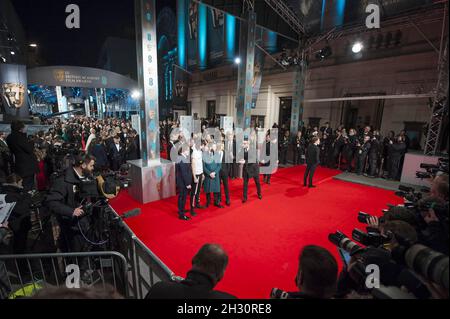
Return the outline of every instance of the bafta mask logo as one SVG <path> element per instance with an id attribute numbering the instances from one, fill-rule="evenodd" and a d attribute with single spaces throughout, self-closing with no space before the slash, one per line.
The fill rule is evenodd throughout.
<path id="1" fill-rule="evenodd" d="M 6 100 L 9 107 L 14 108 L 21 108 L 25 103 L 25 85 L 18 83 L 6 83 L 2 85 L 2 93 Z"/>
<path id="2" fill-rule="evenodd" d="M 55 70 L 54 73 L 54 77 L 57 81 L 62 82 L 64 81 L 65 76 L 64 76 L 65 74 L 64 70 Z"/>

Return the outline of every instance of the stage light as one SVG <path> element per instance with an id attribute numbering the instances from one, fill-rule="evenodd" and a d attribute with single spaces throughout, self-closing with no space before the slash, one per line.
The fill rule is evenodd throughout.
<path id="1" fill-rule="evenodd" d="M 15 52 L 13 51 L 10 52 L 11 55 L 15 55 Z"/>
<path id="2" fill-rule="evenodd" d="M 34 48 L 38 47 L 37 46 L 37 44 L 36 43 L 32 43 L 28 45 L 31 47 Z"/>
<path id="3" fill-rule="evenodd" d="M 352 52 L 356 54 L 361 52 L 362 51 L 364 47 L 362 43 L 361 42 L 357 42 L 353 44 L 352 48 Z"/>
<path id="4" fill-rule="evenodd" d="M 234 61 L 235 64 L 238 65 L 241 63 L 241 58 L 240 57 L 236 57 Z"/>
<path id="5" fill-rule="evenodd" d="M 0 58 L 3 63 L 7 63 L 5 62 L 7 61 L 5 57 L 1 56 Z"/>
<path id="6" fill-rule="evenodd" d="M 136 100 L 138 100 L 140 98 L 141 94 L 138 90 L 134 90 L 131 95 L 132 98 Z"/>

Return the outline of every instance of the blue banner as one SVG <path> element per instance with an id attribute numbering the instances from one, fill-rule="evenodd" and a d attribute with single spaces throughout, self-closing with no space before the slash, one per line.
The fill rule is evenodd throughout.
<path id="1" fill-rule="evenodd" d="M 225 36 L 224 34 L 225 14 L 221 11 L 213 9 L 208 9 L 208 35 L 209 57 L 209 65 L 217 65 L 223 61 Z"/>

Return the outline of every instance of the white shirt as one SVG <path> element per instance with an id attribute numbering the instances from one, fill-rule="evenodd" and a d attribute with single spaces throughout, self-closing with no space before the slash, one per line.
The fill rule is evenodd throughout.
<path id="1" fill-rule="evenodd" d="M 193 146 L 192 159 L 191 157 L 192 162 L 193 172 L 195 175 L 199 175 L 203 174 L 203 168 L 202 151 L 200 150 L 198 150 L 194 147 Z"/>
<path id="2" fill-rule="evenodd" d="M 120 144 L 115 144 L 117 151 L 120 151 Z"/>

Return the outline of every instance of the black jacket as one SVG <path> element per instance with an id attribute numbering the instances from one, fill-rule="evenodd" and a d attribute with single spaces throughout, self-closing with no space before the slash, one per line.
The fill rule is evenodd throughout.
<path id="1" fill-rule="evenodd" d="M 225 153 L 226 152 L 223 152 L 222 157 L 221 168 L 220 173 L 220 177 L 223 178 L 227 178 L 230 176 L 232 168 L 233 163 L 227 163 L 227 159 Z"/>
<path id="2" fill-rule="evenodd" d="M 150 288 L 150 290 L 145 299 L 235 299 L 237 298 L 227 293 L 213 290 L 214 286 L 213 282 L 208 275 L 197 271 L 191 270 L 187 275 L 186 279 L 180 282 L 164 282 L 160 281 Z"/>
<path id="3" fill-rule="evenodd" d="M 98 167 L 104 167 L 108 166 L 108 158 L 105 146 L 102 144 L 94 144 L 91 149 L 90 154 L 95 157 L 95 165 Z"/>
<path id="4" fill-rule="evenodd" d="M 243 177 L 246 178 L 257 178 L 259 175 L 259 164 L 252 154 L 251 153 L 249 157 L 249 153 L 248 150 L 241 149 L 239 153 L 238 159 L 242 159 L 242 157 L 245 161 L 245 163 L 243 166 Z"/>
<path id="5" fill-rule="evenodd" d="M 57 217 L 59 221 L 68 224 L 77 230 L 77 218 L 73 218 L 73 213 L 74 209 L 80 206 L 81 199 L 80 195 L 81 187 L 81 181 L 71 166 L 64 173 L 55 180 L 47 195 L 45 202 L 47 206 Z"/>
<path id="6" fill-rule="evenodd" d="M 15 232 L 19 230 L 21 222 L 25 220 L 30 220 L 31 214 L 30 205 L 31 207 L 31 196 L 21 188 L 14 185 L 4 184 L 1 188 L 0 192 L 6 195 L 5 199 L 7 203 L 17 202 L 8 220 L 9 228 Z"/>
<path id="7" fill-rule="evenodd" d="M 176 165 L 176 184 L 178 189 L 182 190 L 186 190 L 186 187 L 192 184 L 193 182 L 192 172 L 191 167 L 191 163 L 185 162 L 188 160 L 186 159 L 180 155 L 178 158 Z"/>
<path id="8" fill-rule="evenodd" d="M 306 161 L 307 165 L 315 165 L 319 164 L 320 160 L 320 151 L 319 147 L 313 144 L 310 144 L 307 149 L 306 157 Z"/>
<path id="9" fill-rule="evenodd" d="M 15 173 L 22 177 L 31 176 L 36 173 L 39 172 L 38 163 L 34 153 L 34 147 L 33 143 L 29 141 L 26 134 L 21 132 L 13 131 L 7 138 L 7 143 L 9 148 L 14 156 L 15 161 L 14 170 L 15 168 Z"/>

